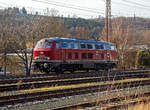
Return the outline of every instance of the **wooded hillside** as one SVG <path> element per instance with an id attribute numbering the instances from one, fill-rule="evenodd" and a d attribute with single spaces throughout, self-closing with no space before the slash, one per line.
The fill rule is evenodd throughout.
<path id="1" fill-rule="evenodd" d="M 11 62 L 22 66 L 26 69 L 26 73 L 30 74 L 32 61 L 32 56 L 33 54 L 29 57 L 25 51 L 23 51 L 29 48 L 34 48 L 34 47 L 38 40 L 39 40 L 46 37 L 63 37 L 76 38 L 89 39 L 106 40 L 106 35 L 104 25 L 105 18 L 92 19 L 72 18 L 55 16 L 55 13 L 52 13 L 52 16 L 48 16 L 38 15 L 38 13 L 35 14 L 37 15 L 28 14 L 25 8 L 20 9 L 16 8 L 7 8 L 9 9 L 1 10 L 0 13 L 0 52 L 2 53 L 0 57 L 0 61 L 2 62 L 0 66 L 4 67 L 4 65 L 11 65 L 11 70 L 13 70 Z M 118 57 L 119 61 L 118 64 L 118 68 L 136 68 L 138 64 L 137 63 L 139 58 L 138 56 L 139 50 L 134 50 L 133 48 L 131 53 L 131 48 L 135 45 L 145 45 L 150 46 L 150 36 L 149 38 L 150 32 L 150 19 L 146 18 L 132 17 L 118 17 L 112 19 L 112 25 L 111 34 L 109 37 L 109 41 L 113 43 L 117 46 L 118 52 Z M 15 62 L 19 60 L 14 59 L 7 57 L 6 59 L 6 54 L 11 52 L 15 52 L 19 57 L 22 61 L 18 61 L 20 62 L 18 63 Z M 18 52 L 23 54 L 18 54 Z M 18 66 L 14 65 L 16 66 L 14 67 L 20 67 Z"/>

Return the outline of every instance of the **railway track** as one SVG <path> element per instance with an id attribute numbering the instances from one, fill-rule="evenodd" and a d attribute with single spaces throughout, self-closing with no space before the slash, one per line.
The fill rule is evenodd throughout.
<path id="1" fill-rule="evenodd" d="M 95 72 L 83 73 L 71 74 L 51 75 L 41 75 L 32 77 L 28 77 L 9 79 L 0 80 L 0 107 L 4 107 L 10 105 L 14 105 L 28 102 L 44 100 L 48 99 L 49 100 L 57 98 L 67 97 L 72 96 L 86 94 L 98 92 L 109 91 L 119 89 L 129 88 L 150 85 L 150 78 L 145 78 L 149 76 L 150 76 L 150 74 L 149 70 L 137 70 L 135 71 L 112 71 L 107 73 L 103 72 L 101 73 Z M 53 86 L 60 87 L 65 85 L 66 86 L 65 88 L 57 89 L 58 88 L 53 89 L 49 89 L 49 88 Z M 135 80 L 131 81 L 132 78 L 141 78 L 141 80 Z M 43 87 L 47 87 L 48 89 L 43 89 L 45 90 L 40 89 Z M 128 79 L 127 81 L 123 81 L 124 79 Z M 74 86 L 72 85 L 76 85 L 76 86 Z M 81 85 L 79 86 L 77 86 L 77 85 Z"/>
<path id="2" fill-rule="evenodd" d="M 98 92 L 109 91 L 119 89 L 129 88 L 143 86 L 150 85 L 150 80 L 144 80 L 142 81 L 123 82 L 120 82 L 112 84 L 95 84 L 88 86 L 74 87 L 62 89 L 50 90 L 35 91 L 37 90 L 29 91 L 23 91 L 17 92 L 13 94 L 8 94 L 1 96 L 0 97 L 0 106 L 11 105 L 15 104 L 20 103 L 28 102 L 38 100 L 48 99 L 65 97 L 76 95 L 86 94 Z"/>
<path id="3" fill-rule="evenodd" d="M 86 73 L 70 74 L 66 74 L 54 76 L 47 76 L 33 77 L 14 79 L 8 80 L 0 80 L 0 92 L 7 91 L 14 91 L 24 89 L 40 88 L 46 86 L 55 86 L 76 84 L 88 83 L 95 82 L 110 81 L 115 80 L 119 80 L 135 78 L 144 78 L 150 76 L 150 74 L 148 70 L 143 70 L 145 71 L 137 71 L 131 72 L 127 71 L 122 73 L 116 72 L 102 73 L 94 72 Z"/>

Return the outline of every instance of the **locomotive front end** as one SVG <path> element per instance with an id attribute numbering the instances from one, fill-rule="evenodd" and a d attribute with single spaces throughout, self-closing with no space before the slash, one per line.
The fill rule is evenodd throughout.
<path id="1" fill-rule="evenodd" d="M 33 65 L 34 71 L 38 70 L 46 72 L 48 72 L 52 64 L 51 59 L 52 61 L 52 50 L 53 42 L 49 40 L 45 39 L 43 39 L 39 41 L 36 46 L 35 45 L 33 56 L 34 54 L 33 59 L 34 57 L 33 61 Z"/>

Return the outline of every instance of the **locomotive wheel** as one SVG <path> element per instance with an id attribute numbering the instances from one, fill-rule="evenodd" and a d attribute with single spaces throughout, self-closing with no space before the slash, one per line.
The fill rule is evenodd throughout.
<path id="1" fill-rule="evenodd" d="M 70 70 L 69 69 L 70 73 L 74 73 L 74 70 Z"/>
<path id="2" fill-rule="evenodd" d="M 86 72 L 89 72 L 91 70 L 87 69 L 86 68 Z"/>
<path id="3" fill-rule="evenodd" d="M 99 72 L 99 69 L 95 69 L 96 72 Z"/>

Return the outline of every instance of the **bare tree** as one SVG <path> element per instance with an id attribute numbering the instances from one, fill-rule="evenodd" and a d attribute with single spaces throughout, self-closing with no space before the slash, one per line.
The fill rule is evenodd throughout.
<path id="1" fill-rule="evenodd" d="M 129 58 L 128 55 L 127 55 L 130 48 L 134 43 L 133 43 L 134 41 L 133 40 L 134 36 L 133 31 L 131 27 L 128 23 L 128 22 L 122 19 L 117 19 L 113 21 L 112 30 L 112 34 L 113 35 L 109 36 L 109 41 L 115 44 L 117 47 L 119 64 L 118 65 L 120 66 L 117 66 L 121 69 L 125 68 L 126 60 L 127 59 Z M 106 40 L 106 37 L 105 32 L 104 30 L 101 36 L 101 39 L 104 40 Z"/>
<path id="2" fill-rule="evenodd" d="M 92 34 L 92 30 L 90 29 L 88 28 L 90 27 L 85 26 L 87 27 L 76 27 L 75 30 L 75 34 L 76 32 L 75 38 L 88 39 L 93 39 L 91 38 Z"/>
<path id="3" fill-rule="evenodd" d="M 31 19 L 29 20 L 27 15 L 23 16 L 20 16 L 14 14 L 4 13 L 3 17 L 2 15 L 1 17 L 0 24 L 0 33 L 1 31 L 0 38 L 0 49 L 3 54 L 1 58 L 3 61 L 2 60 L 4 66 L 5 72 L 6 70 L 7 54 L 8 52 L 12 53 L 16 53 L 22 61 L 26 71 L 25 70 L 26 75 L 30 75 L 31 71 L 32 58 L 33 54 L 33 48 L 35 44 L 36 40 L 35 41 L 35 36 L 33 36 L 32 31 L 32 26 L 34 19 L 33 17 L 29 18 Z M 27 45 L 30 44 L 28 43 L 32 44 L 31 46 L 30 53 L 27 51 L 28 47 Z M 19 17 L 19 20 L 18 18 Z"/>
<path id="4" fill-rule="evenodd" d="M 58 16 L 59 12 L 59 11 L 53 8 L 50 10 L 50 14 L 52 17 L 57 16 Z"/>
<path id="5" fill-rule="evenodd" d="M 143 31 L 142 35 L 144 39 L 145 44 L 148 46 L 150 46 L 150 39 L 149 34 L 150 36 L 150 30 L 146 30 L 144 31 Z"/>
<path id="6" fill-rule="evenodd" d="M 70 36 L 67 31 L 67 30 L 64 25 L 64 21 L 56 18 L 54 17 L 44 17 L 46 18 L 41 17 L 38 21 L 38 23 L 34 23 L 34 32 L 39 34 L 35 34 L 41 39 L 42 38 L 48 37 L 46 38 L 51 37 L 68 37 Z"/>
<path id="7" fill-rule="evenodd" d="M 13 32 L 13 22 L 14 22 L 12 18 L 11 20 L 12 15 L 7 13 L 2 13 L 0 20 L 0 47 L 1 61 L 1 63 L 2 61 L 1 66 L 3 66 L 4 70 L 4 74 L 6 75 L 7 63 L 8 59 L 7 57 L 7 53 L 11 52 L 11 45 L 9 44 L 10 40 L 10 36 L 12 36 Z"/>
<path id="8" fill-rule="evenodd" d="M 30 75 L 31 74 L 31 70 L 33 58 L 33 49 L 37 41 L 38 40 L 40 40 L 36 37 L 38 37 L 36 32 L 34 32 L 35 24 L 35 18 L 31 19 L 30 18 L 30 22 L 27 21 L 26 16 L 25 17 L 23 23 L 23 24 L 15 28 L 14 31 L 15 35 L 12 37 L 11 42 L 12 48 L 14 53 L 15 52 L 18 56 L 18 57 L 22 59 L 24 67 L 25 73 L 26 75 Z M 38 23 L 37 21 L 36 23 Z"/>

